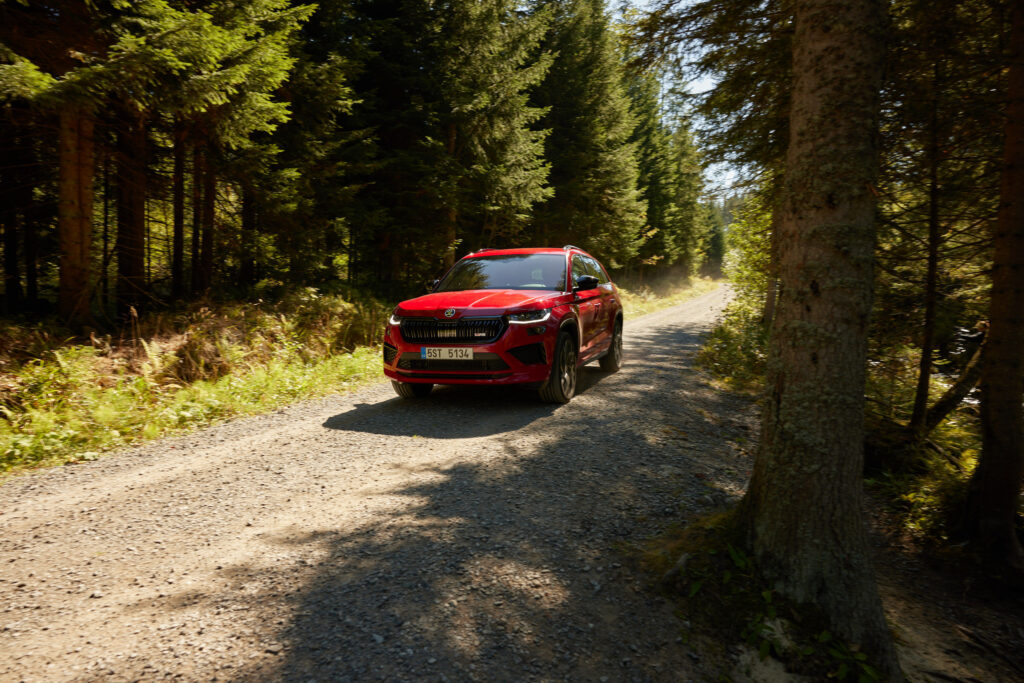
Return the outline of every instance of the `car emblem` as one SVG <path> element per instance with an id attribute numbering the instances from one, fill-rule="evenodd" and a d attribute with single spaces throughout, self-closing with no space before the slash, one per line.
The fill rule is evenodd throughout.
<path id="1" fill-rule="evenodd" d="M 454 308 L 450 308 L 446 310 L 445 309 L 444 316 L 447 318 L 453 318 L 456 312 Z"/>

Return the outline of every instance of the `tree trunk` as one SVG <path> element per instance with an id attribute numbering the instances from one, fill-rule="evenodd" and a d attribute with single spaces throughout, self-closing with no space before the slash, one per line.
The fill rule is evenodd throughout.
<path id="1" fill-rule="evenodd" d="M 193 150 L 192 195 L 192 230 L 190 264 L 191 268 L 190 287 L 193 296 L 197 296 L 202 290 L 201 265 L 202 208 L 203 160 L 203 155 L 199 145 L 194 145 Z"/>
<path id="2" fill-rule="evenodd" d="M 984 340 L 978 347 L 954 384 L 948 388 L 935 404 L 926 411 L 922 430 L 919 438 L 924 439 L 962 402 L 978 383 L 981 377 Z"/>
<path id="3" fill-rule="evenodd" d="M 939 218 L 940 189 L 938 184 L 940 157 L 938 126 L 938 96 L 940 82 L 937 65 L 933 81 L 934 98 L 931 103 L 928 158 L 929 170 L 928 250 L 926 280 L 924 298 L 925 307 L 918 375 L 913 408 L 909 426 L 911 433 L 916 440 L 922 440 L 927 409 L 935 334 L 939 248 L 941 240 Z"/>
<path id="4" fill-rule="evenodd" d="M 457 217 L 456 196 L 447 197 L 449 205 L 445 213 L 446 219 L 443 232 L 445 243 L 443 265 L 446 270 L 454 265 L 456 254 L 457 232 Z M 457 128 L 454 123 L 449 125 L 447 149 L 449 157 L 453 160 L 456 152 Z"/>
<path id="5" fill-rule="evenodd" d="M 21 231 L 18 219 L 18 205 L 10 189 L 14 181 L 7 173 L 4 178 L 0 178 L 0 186 L 3 190 L 0 200 L 0 226 L 3 232 L 3 247 L 4 251 L 3 272 L 5 298 L 3 308 L 5 313 L 14 313 L 20 309 L 23 297 L 20 274 L 20 266 L 18 257 L 20 236 Z"/>
<path id="6" fill-rule="evenodd" d="M 207 293 L 212 286 L 214 255 L 216 183 L 216 174 L 208 159 L 205 159 L 203 176 L 202 229 L 200 268 L 200 283 L 202 292 Z"/>
<path id="7" fill-rule="evenodd" d="M 0 222 L 3 234 L 3 274 L 5 298 L 3 310 L 7 313 L 13 313 L 21 310 L 24 297 L 21 280 L 21 264 L 19 258 L 21 238 L 24 231 L 25 216 L 32 203 L 32 184 L 25 171 L 32 165 L 25 150 L 26 146 L 31 144 L 31 140 L 26 134 L 16 138 L 14 124 L 7 124 L 3 130 L 4 135 L 10 140 L 6 167 L 0 178 Z"/>
<path id="8" fill-rule="evenodd" d="M 59 156 L 59 194 L 58 237 L 60 251 L 58 295 L 58 313 L 72 325 L 81 325 L 89 319 L 89 283 L 92 209 L 93 205 L 93 140 L 94 118 L 92 113 L 81 106 L 67 105 L 60 111 Z"/>
<path id="9" fill-rule="evenodd" d="M 122 128 L 118 133 L 117 174 L 117 235 L 115 245 L 117 260 L 117 284 L 116 291 L 119 313 L 124 314 L 131 307 L 140 308 L 145 294 L 145 210 L 146 188 L 146 146 L 147 138 L 145 124 L 136 113 L 125 113 L 120 123 Z"/>
<path id="10" fill-rule="evenodd" d="M 1024 571 L 1024 554 L 1014 525 L 1024 468 L 1024 6 L 1013 2 L 1010 44 L 1012 52 L 1010 57 L 1000 207 L 993 234 L 994 252 L 990 309 L 990 326 L 984 354 L 981 381 L 982 394 L 981 407 L 983 439 L 982 452 L 969 486 L 965 529 L 969 538 L 984 552 Z"/>
<path id="11" fill-rule="evenodd" d="M 256 222 L 257 218 L 255 197 L 253 191 L 245 186 L 242 191 L 242 205 L 240 251 L 240 262 L 239 283 L 245 288 L 250 288 L 255 282 L 256 263 L 255 258 Z"/>
<path id="12" fill-rule="evenodd" d="M 104 311 L 108 311 L 109 303 L 109 268 L 111 256 L 109 247 L 110 209 L 110 155 L 109 150 L 105 155 L 103 171 L 103 217 L 101 238 L 102 242 L 102 260 L 100 276 L 101 301 Z"/>
<path id="13" fill-rule="evenodd" d="M 39 295 L 38 280 L 39 247 L 38 222 L 38 208 L 33 206 L 26 209 L 23 224 L 24 252 L 25 302 L 26 308 L 33 309 L 37 304 Z"/>
<path id="14" fill-rule="evenodd" d="M 742 503 L 739 517 L 761 571 L 784 597 L 816 607 L 838 636 L 865 649 L 888 679 L 901 677 L 874 580 L 862 511 L 862 484 L 864 397 L 868 323 L 871 307 L 876 206 L 872 189 L 877 170 L 876 131 L 884 45 L 885 17 L 882 0 L 805 0 L 797 3 L 793 56 L 794 83 L 778 245 L 781 290 L 772 327 L 768 384 L 759 449 L 749 490 Z"/>
<path id="15" fill-rule="evenodd" d="M 184 193 L 184 173 L 186 144 L 184 125 L 178 120 L 175 125 L 174 138 L 172 182 L 172 201 L 173 225 L 171 271 L 171 295 L 173 300 L 180 300 L 184 294 L 184 212 L 185 208 Z"/>

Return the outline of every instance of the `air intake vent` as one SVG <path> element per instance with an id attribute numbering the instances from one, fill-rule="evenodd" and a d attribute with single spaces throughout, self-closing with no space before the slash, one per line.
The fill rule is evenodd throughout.
<path id="1" fill-rule="evenodd" d="M 509 349 L 509 353 L 515 357 L 520 362 L 526 365 L 545 364 L 545 353 L 543 343 L 535 343 Z"/>

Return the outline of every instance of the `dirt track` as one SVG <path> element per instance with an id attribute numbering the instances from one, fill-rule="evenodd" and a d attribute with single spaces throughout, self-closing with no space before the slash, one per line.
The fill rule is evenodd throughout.
<path id="1" fill-rule="evenodd" d="M 311 680 L 676 680 L 707 675 L 699 658 L 683 644 L 681 621 L 640 586 L 615 546 L 654 532 L 687 511 L 706 508 L 739 494 L 750 466 L 742 445 L 751 437 L 752 411 L 747 403 L 711 389 L 692 367 L 692 354 L 727 297 L 724 288 L 674 308 L 627 322 L 625 367 L 616 375 L 585 368 L 577 397 L 565 407 L 541 404 L 532 393 L 440 388 L 427 401 L 402 401 L 384 384 L 132 449 L 101 460 L 22 476 L 0 487 L 0 680 L 268 679 Z"/>

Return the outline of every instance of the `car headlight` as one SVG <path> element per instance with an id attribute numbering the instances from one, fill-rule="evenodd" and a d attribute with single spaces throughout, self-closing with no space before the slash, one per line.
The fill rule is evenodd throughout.
<path id="1" fill-rule="evenodd" d="M 390 317 L 388 321 L 389 325 L 400 325 L 402 318 L 395 312 L 393 312 Z"/>
<path id="2" fill-rule="evenodd" d="M 551 314 L 551 308 L 515 313 L 508 314 L 509 322 L 515 324 L 534 324 L 543 322 L 549 319 Z"/>

